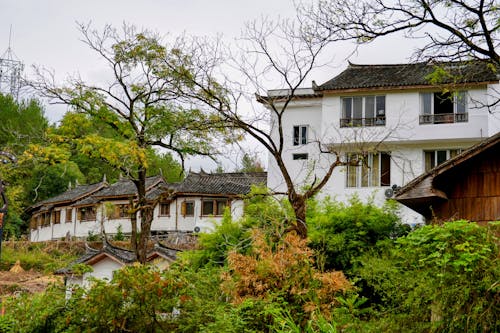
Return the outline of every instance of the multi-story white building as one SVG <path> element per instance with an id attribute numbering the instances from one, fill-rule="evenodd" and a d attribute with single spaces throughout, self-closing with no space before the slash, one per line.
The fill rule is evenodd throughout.
<path id="1" fill-rule="evenodd" d="M 244 203 L 242 197 L 250 191 L 251 185 L 266 184 L 266 172 L 246 173 L 218 173 L 210 174 L 203 172 L 190 174 L 181 183 L 169 184 L 160 176 L 150 177 L 146 180 L 146 198 L 154 207 L 151 233 L 156 234 L 176 232 L 210 231 L 216 223 L 221 220 L 226 208 L 230 209 L 232 217 L 236 219 L 243 215 Z M 59 195 L 31 206 L 28 211 L 32 216 L 30 226 L 30 241 L 43 241 L 61 239 L 67 237 L 86 238 L 89 234 L 98 235 L 104 233 L 114 235 L 120 230 L 125 234 L 131 234 L 131 225 L 129 207 L 131 200 L 136 200 L 136 187 L 129 179 L 122 179 L 111 185 L 105 181 L 90 185 L 79 185 Z"/>
<path id="2" fill-rule="evenodd" d="M 327 150 L 337 153 L 344 159 L 362 160 L 361 163 L 336 168 L 321 193 L 343 201 L 356 194 L 363 199 L 373 196 L 376 202 L 382 203 L 386 196 L 391 196 L 391 187 L 404 185 L 419 175 L 485 138 L 496 134 L 500 129 L 500 98 L 499 71 L 480 61 L 465 63 L 423 63 L 388 65 L 358 65 L 350 64 L 346 70 L 322 85 L 316 85 L 313 80 L 312 88 L 298 90 L 284 113 L 282 125 L 285 138 L 284 161 L 297 186 L 309 184 L 315 176 L 322 177 L 334 154 L 321 152 Z M 270 155 L 268 171 L 268 187 L 281 192 L 286 189 L 283 179 L 274 159 Z M 423 217 L 402 206 L 403 220 L 408 223 L 421 223 Z M 287 90 L 270 90 L 266 99 L 278 103 L 287 94 Z M 276 118 L 271 117 L 271 133 L 278 131 Z"/>

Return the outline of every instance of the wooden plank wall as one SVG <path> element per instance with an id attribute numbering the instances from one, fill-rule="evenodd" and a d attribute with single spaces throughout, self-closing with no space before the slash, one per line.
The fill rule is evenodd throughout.
<path id="1" fill-rule="evenodd" d="M 435 215 L 440 219 L 448 220 L 465 219 L 478 222 L 483 222 L 500 220 L 500 145 L 497 145 L 469 160 L 462 165 L 451 170 L 438 179 L 436 179 L 436 187 L 445 191 L 449 199 L 441 205 L 433 207 Z"/>

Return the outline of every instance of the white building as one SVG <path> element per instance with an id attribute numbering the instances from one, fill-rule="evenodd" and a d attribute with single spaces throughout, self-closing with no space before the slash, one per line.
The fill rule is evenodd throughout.
<path id="1" fill-rule="evenodd" d="M 152 234 L 179 232 L 207 231 L 213 228 L 214 224 L 221 220 L 226 208 L 230 209 L 232 217 L 236 219 L 242 216 L 244 205 L 242 197 L 250 191 L 251 185 L 266 184 L 266 173 L 220 173 L 210 174 L 202 172 L 198 173 L 190 173 L 182 183 L 167 184 L 161 176 L 149 177 L 146 182 L 146 199 L 155 206 L 151 230 Z M 80 185 L 57 196 L 38 203 L 29 208 L 28 212 L 32 215 L 30 226 L 30 240 L 34 242 L 61 239 L 67 237 L 83 238 L 104 233 L 111 235 L 117 234 L 119 230 L 125 234 L 131 234 L 129 206 L 131 200 L 136 200 L 136 187 L 129 179 L 122 179 L 111 185 L 105 181 L 90 185 Z"/>
<path id="2" fill-rule="evenodd" d="M 322 177 L 335 154 L 319 152 L 326 150 L 337 152 L 343 160 L 360 158 L 363 162 L 356 165 L 337 167 L 321 193 L 343 201 L 355 194 L 365 199 L 373 195 L 377 202 L 383 203 L 386 196 L 391 196 L 391 185 L 402 186 L 419 175 L 485 138 L 496 134 L 500 129 L 500 106 L 494 106 L 500 97 L 499 74 L 483 62 L 477 61 L 468 63 L 440 63 L 439 68 L 434 63 L 420 63 L 397 65 L 359 65 L 349 64 L 348 68 L 334 78 L 319 86 L 314 83 L 312 88 L 298 90 L 284 113 L 282 125 L 285 139 L 284 161 L 297 186 L 309 184 L 315 176 Z M 268 173 L 268 187 L 280 192 L 286 189 L 283 179 L 274 159 L 270 155 Z M 284 90 L 272 90 L 260 101 L 266 104 L 274 103 L 279 106 L 288 92 Z M 404 223 L 421 223 L 423 217 L 402 206 Z M 276 118 L 271 117 L 271 133 L 276 136 L 278 125 Z M 431 73 L 441 73 L 438 83 L 431 83 Z"/>

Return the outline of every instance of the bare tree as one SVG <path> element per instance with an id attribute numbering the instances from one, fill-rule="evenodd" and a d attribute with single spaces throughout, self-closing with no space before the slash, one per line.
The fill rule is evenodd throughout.
<path id="1" fill-rule="evenodd" d="M 330 179 L 333 172 L 339 166 L 362 164 L 365 149 L 348 160 L 344 152 L 347 145 L 331 145 L 329 140 L 322 141 L 319 136 L 308 144 L 315 145 L 318 153 L 317 168 L 311 168 L 309 177 L 302 183 L 298 184 L 287 160 L 290 155 L 288 148 L 291 140 L 287 123 L 291 107 L 305 92 L 310 96 L 317 97 L 311 88 L 302 88 L 312 71 L 323 66 L 322 58 L 330 41 L 323 39 L 311 38 L 311 34 L 305 34 L 302 26 L 287 20 L 274 21 L 264 20 L 247 24 L 242 39 L 238 41 L 239 50 L 228 55 L 221 51 L 230 47 L 221 48 L 217 42 L 192 51 L 198 62 L 194 65 L 200 70 L 189 70 L 199 75 L 191 77 L 193 86 L 197 86 L 198 92 L 191 97 L 219 112 L 220 116 L 233 126 L 241 129 L 265 148 L 281 174 L 283 180 L 285 191 L 275 191 L 271 193 L 286 196 L 292 207 L 295 217 L 285 222 L 288 231 L 294 231 L 303 238 L 307 237 L 307 226 L 306 219 L 307 201 L 321 191 Z M 249 102 L 255 98 L 261 104 L 253 108 L 245 107 L 243 101 Z M 267 90 L 269 83 L 282 88 L 271 93 Z M 230 80 L 228 76 L 235 73 L 239 76 L 239 80 Z M 224 77 L 225 86 L 221 87 L 218 83 L 223 81 L 214 77 Z"/>
<path id="2" fill-rule="evenodd" d="M 344 0 L 319 0 L 314 6 L 302 5 L 299 10 L 302 14 L 311 20 L 314 29 L 309 29 L 310 33 L 331 41 L 350 40 L 360 43 L 368 43 L 380 37 L 401 33 L 410 38 L 425 38 L 427 44 L 418 49 L 416 55 L 420 58 L 435 59 L 439 61 L 454 61 L 476 59 L 489 59 L 493 64 L 500 65 L 500 59 L 498 51 L 500 39 L 500 23 L 498 19 L 500 12 L 500 8 L 497 0 L 362 0 L 358 1 Z"/>

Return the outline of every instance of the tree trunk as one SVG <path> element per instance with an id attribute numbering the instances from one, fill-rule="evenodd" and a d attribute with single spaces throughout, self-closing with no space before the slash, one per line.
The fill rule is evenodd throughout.
<path id="1" fill-rule="evenodd" d="M 301 194 L 289 195 L 289 200 L 291 204 L 295 214 L 295 223 L 290 230 L 294 230 L 298 233 L 296 234 L 303 239 L 307 238 L 306 210 L 306 200 Z"/>
<path id="2" fill-rule="evenodd" d="M 131 228 L 131 241 L 130 239 L 131 244 L 131 248 L 137 255 L 137 250 L 138 246 L 137 241 L 138 240 L 137 235 L 137 211 L 135 208 L 134 203 L 134 199 L 132 196 L 129 200 L 129 205 L 131 213 L 130 212 Z"/>

